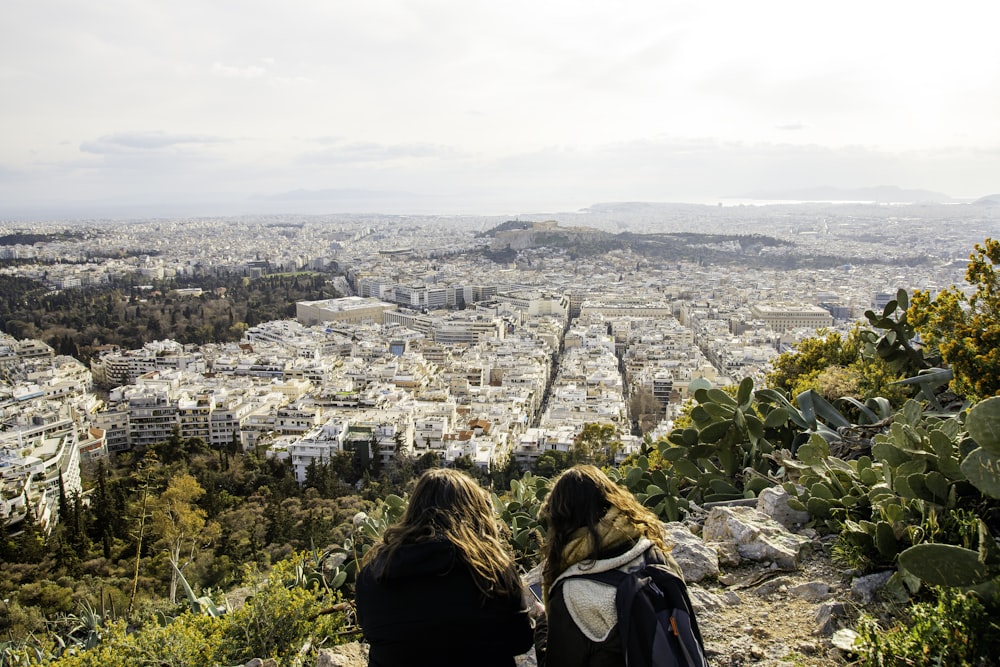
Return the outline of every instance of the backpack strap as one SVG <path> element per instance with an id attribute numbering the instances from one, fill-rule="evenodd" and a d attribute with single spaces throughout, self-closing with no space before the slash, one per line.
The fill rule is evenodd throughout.
<path id="1" fill-rule="evenodd" d="M 565 579 L 579 578 L 583 578 L 604 583 L 617 588 L 622 581 L 628 576 L 626 572 L 616 569 L 596 572 L 588 572 L 571 575 Z"/>

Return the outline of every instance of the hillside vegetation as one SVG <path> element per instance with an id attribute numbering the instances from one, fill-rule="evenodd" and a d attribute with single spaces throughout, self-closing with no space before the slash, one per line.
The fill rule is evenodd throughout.
<path id="1" fill-rule="evenodd" d="M 4 331 L 18 338 L 37 338 L 49 343 L 58 353 L 72 355 L 86 362 L 99 346 L 116 345 L 124 349 L 140 349 L 145 341 L 169 338 L 184 343 L 230 342 L 239 340 L 246 328 L 268 321 L 295 317 L 295 301 L 341 297 L 330 283 L 331 274 L 304 272 L 292 274 L 277 274 L 254 278 L 238 275 L 207 275 L 167 281 L 142 281 L 136 276 L 116 284 L 52 291 L 40 282 L 26 278 L 0 275 L 0 322 Z M 172 291 L 182 287 L 197 287 L 203 290 L 201 296 L 182 296 Z"/>
<path id="2" fill-rule="evenodd" d="M 477 236 L 494 239 L 489 248 L 480 252 L 496 262 L 512 262 L 519 258 L 519 251 L 534 248 L 545 248 L 552 251 L 561 251 L 573 259 L 595 256 L 626 249 L 641 257 L 670 262 L 693 262 L 703 265 L 733 265 L 787 269 L 811 267 L 815 268 L 886 263 L 886 258 L 865 258 L 831 255 L 804 255 L 796 251 L 794 243 L 763 234 L 720 234 L 685 232 L 651 233 L 639 234 L 629 232 L 613 233 L 591 228 L 559 226 L 556 222 L 535 223 L 507 221 Z M 920 265 L 928 261 L 926 257 L 913 256 L 893 261 L 908 266 Z"/>

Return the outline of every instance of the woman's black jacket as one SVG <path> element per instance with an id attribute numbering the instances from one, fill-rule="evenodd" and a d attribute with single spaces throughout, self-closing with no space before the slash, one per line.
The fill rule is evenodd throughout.
<path id="1" fill-rule="evenodd" d="M 477 587 L 468 568 L 455 547 L 445 540 L 432 540 L 398 546 L 381 580 L 375 580 L 380 564 L 377 560 L 362 568 L 357 580 L 356 601 L 359 624 L 370 647 L 369 664 L 374 667 L 419 667 L 424 665 L 453 666 L 510 667 L 514 665 L 514 657 L 530 650 L 533 644 L 532 624 L 519 591 L 508 596 L 487 598 Z"/>

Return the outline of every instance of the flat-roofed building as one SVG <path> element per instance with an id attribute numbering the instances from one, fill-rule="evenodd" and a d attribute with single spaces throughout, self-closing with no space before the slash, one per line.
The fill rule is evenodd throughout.
<path id="1" fill-rule="evenodd" d="M 148 390 L 130 395 L 127 402 L 129 417 L 129 442 L 132 447 L 150 446 L 168 440 L 178 426 L 178 406 L 176 401 L 164 391 Z"/>
<path id="2" fill-rule="evenodd" d="M 342 298 L 313 301 L 301 301 L 296 303 L 296 319 L 301 323 L 307 325 L 319 324 L 325 322 L 341 322 L 362 323 L 366 322 L 383 323 L 383 312 L 397 310 L 397 305 L 374 298 L 369 298 L 352 296 Z"/>
<path id="3" fill-rule="evenodd" d="M 122 452 L 130 449 L 129 434 L 129 412 L 126 404 L 112 409 L 102 410 L 93 415 L 92 421 L 94 428 L 102 429 L 108 452 Z"/>
<path id="4" fill-rule="evenodd" d="M 833 326 L 833 318 L 830 312 L 821 307 L 807 304 L 785 303 L 773 303 L 769 304 L 753 304 L 750 309 L 753 318 L 762 322 L 776 332 L 782 332 L 798 328 L 809 328 L 816 329 Z"/>
<path id="5" fill-rule="evenodd" d="M 183 396 L 177 399 L 177 420 L 181 437 L 186 439 L 193 438 L 200 438 L 206 443 L 211 443 L 211 417 L 215 403 L 210 396 L 202 394 L 193 397 Z"/>
<path id="6" fill-rule="evenodd" d="M 569 297 L 563 294 L 531 290 L 518 290 L 496 294 L 495 301 L 506 304 L 530 317 L 538 317 L 547 315 L 556 317 L 564 320 L 568 318 L 570 303 Z"/>
<path id="7" fill-rule="evenodd" d="M 464 344 L 469 345 L 488 339 L 503 339 L 506 329 L 504 323 L 500 318 L 486 315 L 476 311 L 461 311 L 426 315 L 414 312 L 396 311 L 384 315 L 386 325 L 397 324 L 422 334 L 432 341 L 446 345 Z"/>
<path id="8" fill-rule="evenodd" d="M 640 297 L 603 297 L 584 300 L 581 305 L 580 316 L 600 314 L 606 317 L 622 317 L 635 316 L 647 318 L 669 318 L 673 316 L 672 308 L 669 303 Z"/>
<path id="9" fill-rule="evenodd" d="M 4 492 L 0 509 L 0 519 L 9 525 L 24 519 L 25 512 L 32 511 L 41 529 L 47 533 L 58 518 L 58 503 L 61 487 L 68 496 L 82 492 L 80 469 L 80 441 L 76 426 L 72 420 L 63 419 L 35 426 L 23 426 L 3 433 L 0 439 L 0 479 Z M 24 498 L 24 501 L 12 502 L 16 497 Z"/>

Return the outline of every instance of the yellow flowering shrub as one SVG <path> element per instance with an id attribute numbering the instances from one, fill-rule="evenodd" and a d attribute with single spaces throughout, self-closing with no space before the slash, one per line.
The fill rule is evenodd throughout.
<path id="1" fill-rule="evenodd" d="M 987 238 L 982 245 L 977 243 L 966 272 L 966 280 L 976 290 L 969 296 L 955 286 L 940 292 L 933 300 L 927 291 L 916 291 L 910 302 L 911 321 L 924 343 L 936 348 L 953 373 L 952 391 L 972 401 L 977 401 L 1000 393 L 1000 288 L 1000 276 L 996 268 L 1000 261 L 1000 241 Z"/>

